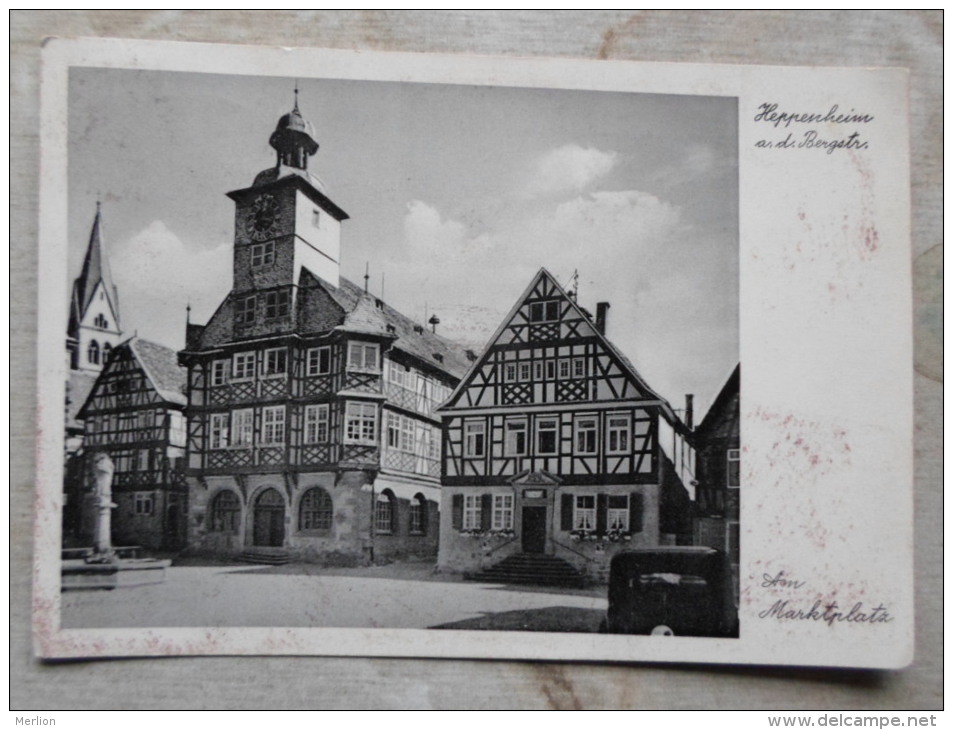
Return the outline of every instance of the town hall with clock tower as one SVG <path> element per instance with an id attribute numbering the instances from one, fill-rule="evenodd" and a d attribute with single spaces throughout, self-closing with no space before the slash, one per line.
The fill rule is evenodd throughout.
<path id="1" fill-rule="evenodd" d="M 349 217 L 329 196 L 324 184 L 307 166 L 319 147 L 313 125 L 300 113 L 296 94 L 294 109 L 281 117 L 269 141 L 276 154 L 276 163 L 256 176 L 251 186 L 227 193 L 236 205 L 232 289 L 206 325 L 189 324 L 179 362 L 187 369 L 188 423 L 186 470 L 189 486 L 189 541 L 191 549 L 275 562 L 293 558 L 356 564 L 408 556 L 435 557 L 439 527 L 440 423 L 434 412 L 470 366 L 466 352 L 340 275 L 342 225 Z"/>

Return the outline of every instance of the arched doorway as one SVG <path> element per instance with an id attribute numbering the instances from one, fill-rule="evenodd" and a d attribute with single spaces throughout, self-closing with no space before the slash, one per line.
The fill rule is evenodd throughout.
<path id="1" fill-rule="evenodd" d="M 279 492 L 273 488 L 269 488 L 260 493 L 254 504 L 253 545 L 263 547 L 281 547 L 284 543 L 284 526 L 285 508 L 284 501 Z"/>

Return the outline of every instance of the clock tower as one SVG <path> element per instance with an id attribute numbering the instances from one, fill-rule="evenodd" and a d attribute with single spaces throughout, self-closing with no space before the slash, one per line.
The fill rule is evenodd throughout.
<path id="1" fill-rule="evenodd" d="M 329 198 L 323 182 L 308 169 L 308 161 L 319 149 L 313 125 L 299 112 L 296 89 L 294 109 L 281 117 L 269 141 L 276 154 L 276 164 L 258 174 L 250 187 L 227 193 L 236 203 L 232 293 L 237 337 L 293 330 L 298 279 L 303 268 L 335 287 L 339 287 L 340 239 L 341 222 L 349 216 Z"/>

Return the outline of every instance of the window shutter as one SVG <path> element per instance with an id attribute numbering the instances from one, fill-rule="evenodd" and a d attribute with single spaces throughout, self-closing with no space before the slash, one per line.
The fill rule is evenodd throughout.
<path id="1" fill-rule="evenodd" d="M 597 495 L 596 506 L 596 532 L 603 535 L 607 530 L 607 495 L 601 493 Z"/>
<path id="2" fill-rule="evenodd" d="M 463 516 L 464 494 L 454 494 L 452 498 L 452 527 L 457 530 L 461 530 L 463 523 Z"/>
<path id="3" fill-rule="evenodd" d="M 638 492 L 633 492 L 630 497 L 630 508 L 629 531 L 631 534 L 643 531 L 643 495 Z"/>
<path id="4" fill-rule="evenodd" d="M 481 529 L 485 531 L 491 529 L 492 496 L 489 494 L 483 494 L 481 497 Z"/>
<path id="5" fill-rule="evenodd" d="M 561 496 L 561 530 L 567 532 L 572 530 L 573 522 L 573 495 L 568 493 L 563 493 Z"/>

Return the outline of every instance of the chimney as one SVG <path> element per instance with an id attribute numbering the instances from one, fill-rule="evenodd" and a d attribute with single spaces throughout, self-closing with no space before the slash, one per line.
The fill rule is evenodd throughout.
<path id="1" fill-rule="evenodd" d="M 606 335 L 607 314 L 610 304 L 607 302 L 597 302 L 596 324 L 596 328 L 599 333 L 603 335 Z"/>
<path id="2" fill-rule="evenodd" d="M 684 420 L 685 424 L 688 429 L 693 429 L 693 394 L 686 394 L 685 399 L 685 409 Z"/>

